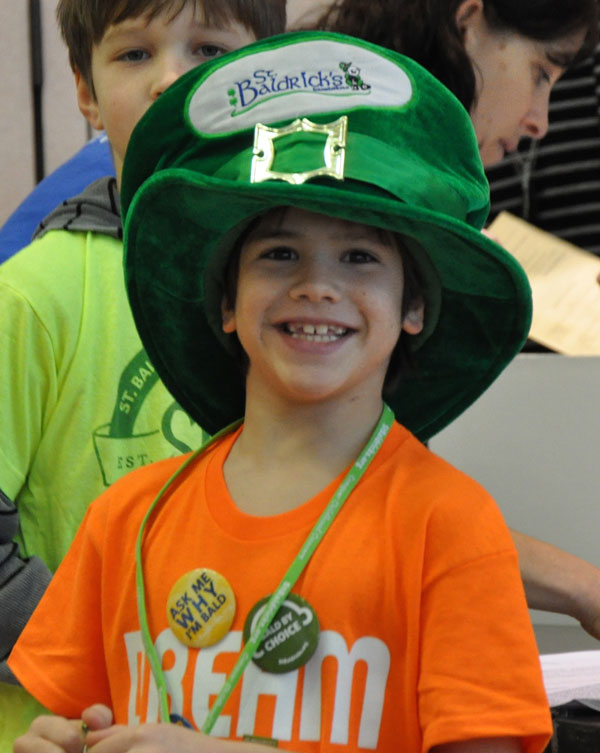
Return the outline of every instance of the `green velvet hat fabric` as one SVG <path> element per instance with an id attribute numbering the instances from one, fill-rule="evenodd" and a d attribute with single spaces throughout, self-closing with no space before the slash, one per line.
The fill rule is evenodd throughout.
<path id="1" fill-rule="evenodd" d="M 426 304 L 425 334 L 414 339 L 415 368 L 388 400 L 398 420 L 425 441 L 466 409 L 490 384 L 521 348 L 530 327 L 531 297 L 526 275 L 513 257 L 480 232 L 489 208 L 489 193 L 469 115 L 454 96 L 414 61 L 385 49 L 337 33 L 301 32 L 264 40 L 199 67 L 182 77 L 157 100 L 134 130 L 126 156 L 122 184 L 122 205 L 125 216 L 125 272 L 127 289 L 138 330 L 155 368 L 179 404 L 210 433 L 244 415 L 244 379 L 219 324 L 222 287 L 220 271 L 239 235 L 251 220 L 277 206 L 293 206 L 402 233 L 424 281 Z"/>

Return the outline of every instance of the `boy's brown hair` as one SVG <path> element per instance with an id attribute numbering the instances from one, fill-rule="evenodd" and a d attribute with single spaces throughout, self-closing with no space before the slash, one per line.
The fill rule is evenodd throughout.
<path id="1" fill-rule="evenodd" d="M 102 38 L 110 25 L 143 15 L 150 21 L 156 16 L 166 11 L 172 20 L 191 2 L 200 16 L 207 25 L 224 26 L 231 21 L 237 21 L 256 34 L 257 39 L 284 32 L 286 20 L 285 0 L 59 0 L 56 13 L 59 28 L 69 51 L 69 59 L 73 71 L 81 74 L 92 91 L 91 68 L 92 49 Z"/>

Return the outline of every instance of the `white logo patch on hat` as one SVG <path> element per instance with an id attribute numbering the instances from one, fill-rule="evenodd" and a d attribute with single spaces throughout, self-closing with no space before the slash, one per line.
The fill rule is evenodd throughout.
<path id="1" fill-rule="evenodd" d="M 413 91 L 410 79 L 398 64 L 362 46 L 325 40 L 294 43 L 242 57 L 217 69 L 202 82 L 189 100 L 189 119 L 194 128 L 204 134 L 222 134 L 253 127 L 258 122 L 267 123 L 296 118 L 299 114 L 306 115 L 365 107 L 401 107 L 411 100 Z"/>

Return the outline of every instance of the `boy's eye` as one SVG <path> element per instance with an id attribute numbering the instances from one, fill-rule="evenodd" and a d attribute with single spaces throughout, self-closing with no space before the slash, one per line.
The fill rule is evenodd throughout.
<path id="1" fill-rule="evenodd" d="M 217 45 L 213 44 L 202 44 L 196 48 L 195 53 L 196 54 L 206 59 L 210 59 L 218 57 L 226 53 L 227 51 L 226 49 Z"/>
<path id="2" fill-rule="evenodd" d="M 134 50 L 129 50 L 124 53 L 118 58 L 127 62 L 139 62 L 149 57 L 149 54 L 145 50 L 139 49 L 132 49 Z"/>
<path id="3" fill-rule="evenodd" d="M 283 261 L 292 260 L 297 258 L 297 254 L 293 248 L 285 246 L 278 246 L 264 251 L 261 255 L 262 258 Z"/>
<path id="4" fill-rule="evenodd" d="M 365 250 L 355 249 L 346 252 L 343 257 L 343 261 L 349 262 L 355 264 L 363 264 L 377 262 L 377 258 L 371 253 Z"/>

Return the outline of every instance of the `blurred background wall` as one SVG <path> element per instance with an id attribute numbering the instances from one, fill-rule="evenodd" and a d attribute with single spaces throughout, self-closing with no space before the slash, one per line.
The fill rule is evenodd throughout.
<path id="1" fill-rule="evenodd" d="M 36 155 L 34 118 L 35 104 L 32 81 L 32 51 L 41 62 L 42 80 L 37 82 L 41 95 L 40 113 L 41 127 L 39 138 L 43 153 L 43 173 L 48 174 L 81 147 L 90 135 L 86 122 L 77 108 L 73 78 L 68 62 L 67 52 L 57 28 L 54 16 L 57 0 L 0 0 L 0 223 L 1 225 L 36 184 Z M 39 11 L 41 44 L 36 44 L 34 51 L 30 42 L 30 12 L 34 15 Z"/>

